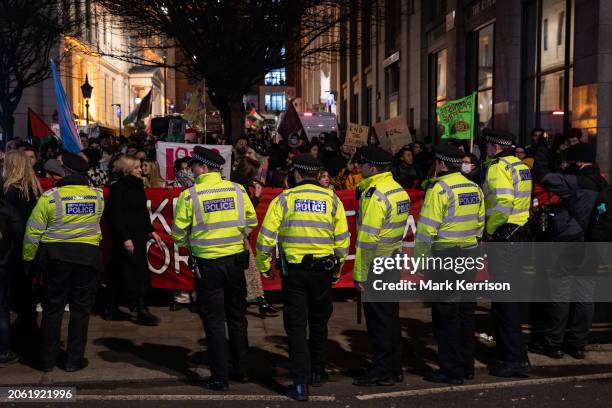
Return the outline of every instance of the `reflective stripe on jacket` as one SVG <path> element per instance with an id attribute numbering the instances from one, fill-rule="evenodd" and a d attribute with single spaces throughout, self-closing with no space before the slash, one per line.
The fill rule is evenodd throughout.
<path id="1" fill-rule="evenodd" d="M 334 254 L 339 257 L 341 264 L 348 254 L 350 239 L 344 206 L 336 194 L 331 190 L 312 183 L 304 183 L 281 193 L 273 199 L 269 206 L 257 240 L 257 266 L 262 273 L 270 270 L 273 248 L 279 243 L 287 261 L 294 264 L 300 264 L 304 255 L 312 254 L 314 258 L 320 258 Z"/>
<path id="2" fill-rule="evenodd" d="M 192 254 L 197 257 L 207 259 L 214 259 L 239 253 L 245 250 L 245 238 L 258 224 L 255 211 L 250 199 L 242 186 L 236 183 L 223 180 L 219 172 L 209 172 L 198 177 L 194 186 L 181 192 L 177 201 L 173 225 L 171 229 L 172 238 L 180 247 L 190 247 Z"/>
<path id="3" fill-rule="evenodd" d="M 102 190 L 88 186 L 80 185 L 68 185 L 54 188 L 44 193 L 39 199 L 27 223 L 24 239 L 23 252 L 23 259 L 31 262 L 35 257 L 40 243 L 80 243 L 98 246 L 102 238 L 100 222 L 104 208 L 104 200 Z"/>
<path id="4" fill-rule="evenodd" d="M 407 193 L 394 179 L 390 172 L 385 172 L 370 177 L 364 180 L 358 185 L 359 197 L 359 211 L 357 219 L 357 234 L 356 251 L 354 267 L 354 280 L 360 282 L 365 281 L 367 273 L 374 258 L 391 256 L 393 252 L 402 250 L 404 234 L 410 212 L 410 199 Z"/>
<path id="5" fill-rule="evenodd" d="M 499 157 L 491 162 L 488 168 L 483 189 L 485 195 L 486 215 L 486 230 L 488 234 L 493 234 L 497 228 L 504 224 L 509 223 L 521 226 L 527 223 L 531 204 L 532 182 L 531 169 L 515 156 L 509 155 Z"/>
<path id="6" fill-rule="evenodd" d="M 440 177 L 434 185 L 427 190 L 419 216 L 415 239 L 415 249 L 416 255 L 427 254 L 432 243 L 436 243 L 444 245 L 465 247 L 476 244 L 483 233 L 485 218 L 485 206 L 483 193 L 478 185 L 470 181 L 458 171 Z"/>

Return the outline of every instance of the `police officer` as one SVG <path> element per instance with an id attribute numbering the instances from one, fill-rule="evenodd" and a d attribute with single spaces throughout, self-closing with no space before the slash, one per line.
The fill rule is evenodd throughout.
<path id="1" fill-rule="evenodd" d="M 242 382 L 246 377 L 246 355 L 248 347 L 246 309 L 246 285 L 244 271 L 248 265 L 248 253 L 245 249 L 245 238 L 257 224 L 257 218 L 252 204 L 242 185 L 223 180 L 220 171 L 226 160 L 216 152 L 196 145 L 190 163 L 195 179 L 195 185 L 179 194 L 172 229 L 173 240 L 181 247 L 189 247 L 197 265 L 195 285 L 199 312 L 203 322 L 207 340 L 211 374 L 204 384 L 206 388 L 217 391 L 228 390 L 230 351 L 232 366 L 231 378 Z M 225 331 L 226 320 L 229 337 L 229 352 Z"/>
<path id="2" fill-rule="evenodd" d="M 283 192 L 270 203 L 257 240 L 257 266 L 266 278 L 271 278 L 271 256 L 277 242 L 282 274 L 282 287 L 285 305 L 283 312 L 284 326 L 288 337 L 290 365 L 294 384 L 288 396 L 300 401 L 308 400 L 308 385 L 320 386 L 328 379 L 325 370 L 326 360 L 327 324 L 333 310 L 331 286 L 340 278 L 340 269 L 348 252 L 350 239 L 344 207 L 334 192 L 320 185 L 316 179 L 322 164 L 310 155 L 301 155 L 294 158 L 292 170 L 297 186 Z M 307 339 L 307 326 L 309 334 Z"/>
<path id="3" fill-rule="evenodd" d="M 99 269 L 102 262 L 99 244 L 101 238 L 100 221 L 104 207 L 102 190 L 90 187 L 88 179 L 85 174 L 89 168 L 86 161 L 78 155 L 66 152 L 62 154 L 63 164 L 66 175 L 56 183 L 56 187 L 46 192 L 38 201 L 28 221 L 24 238 L 23 259 L 27 262 L 33 261 L 37 256 L 42 268 L 42 306 L 43 310 L 41 328 L 42 334 L 41 369 L 46 372 L 53 371 L 60 347 L 61 326 L 65 305 L 69 303 L 70 313 L 65 370 L 69 372 L 77 371 L 87 366 L 87 361 L 84 357 L 90 312 L 94 303 Z"/>
<path id="4" fill-rule="evenodd" d="M 532 180 L 529 168 L 518 158 L 513 155 L 514 136 L 507 132 L 489 129 L 484 129 L 483 134 L 486 144 L 486 150 L 488 158 L 485 180 L 483 190 L 485 195 L 486 217 L 486 233 L 489 241 L 498 242 L 513 242 L 526 240 L 528 233 L 525 225 L 528 221 L 531 202 Z M 521 330 L 521 313 L 519 304 L 510 302 L 493 302 L 492 310 L 496 331 L 496 341 L 500 364 L 491 368 L 491 374 L 500 377 L 526 377 L 530 368 L 527 357 L 526 348 Z M 517 256 L 509 244 L 503 251 L 496 251 L 494 256 L 489 257 L 489 261 L 500 276 L 507 275 L 511 277 L 516 266 Z"/>
<path id="5" fill-rule="evenodd" d="M 364 180 L 356 187 L 359 200 L 359 210 L 357 225 L 356 257 L 354 267 L 354 282 L 357 290 L 363 290 L 363 284 L 367 279 L 367 274 L 375 257 L 389 257 L 402 251 L 404 233 L 410 211 L 410 200 L 408 194 L 394 179 L 389 169 L 393 160 L 392 154 L 378 147 L 369 147 L 361 150 L 357 161 L 362 164 L 361 171 Z M 363 376 L 354 379 L 353 384 L 359 386 L 393 385 L 395 382 L 403 382 L 401 335 L 398 302 L 364 302 L 364 312 L 366 320 L 368 335 L 374 351 L 372 366 Z"/>
<path id="6" fill-rule="evenodd" d="M 435 149 L 436 169 L 437 178 L 435 184 L 427 190 L 419 216 L 415 241 L 415 255 L 429 254 L 437 258 L 474 257 L 478 241 L 482 236 L 484 228 L 485 210 L 483 193 L 478 185 L 468 180 L 460 171 L 465 153 L 454 146 L 441 145 Z M 476 303 L 471 299 L 467 299 L 459 293 L 454 292 L 437 302 L 432 302 L 432 317 L 438 348 L 440 370 L 426 373 L 425 380 L 440 383 L 463 384 L 465 378 L 472 379 L 474 375 L 474 332 Z M 473 279 L 475 270 L 462 270 L 460 274 L 456 271 L 451 271 L 449 276 L 439 276 L 437 271 L 432 272 L 431 278 L 445 280 L 446 277 L 452 282 L 458 279 Z"/>

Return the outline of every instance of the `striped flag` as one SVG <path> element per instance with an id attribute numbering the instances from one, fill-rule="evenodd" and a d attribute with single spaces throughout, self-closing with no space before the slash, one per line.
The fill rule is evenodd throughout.
<path id="1" fill-rule="evenodd" d="M 73 118 L 73 112 L 68 102 L 58 74 L 57 68 L 53 60 L 51 58 L 50 62 L 53 80 L 57 103 L 58 120 L 60 129 L 60 138 L 65 150 L 74 153 L 80 153 L 82 149 L 80 138 L 75 124 Z"/>

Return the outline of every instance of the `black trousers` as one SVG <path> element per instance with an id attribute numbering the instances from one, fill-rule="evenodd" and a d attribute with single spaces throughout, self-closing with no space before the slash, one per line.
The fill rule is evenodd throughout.
<path id="1" fill-rule="evenodd" d="M 475 346 L 474 342 L 475 316 L 476 302 L 436 302 L 432 304 L 432 316 L 434 331 L 438 346 L 438 357 L 441 371 L 446 374 L 454 378 L 463 379 L 465 374 L 474 373 L 474 352 Z"/>
<path id="2" fill-rule="evenodd" d="M 372 366 L 369 371 L 371 375 L 383 378 L 386 378 L 396 373 L 402 372 L 402 359 L 401 328 L 399 316 L 399 302 L 364 302 L 363 304 L 368 336 L 373 348 L 373 355 Z"/>
<path id="3" fill-rule="evenodd" d="M 233 373 L 239 375 L 246 374 L 248 344 L 246 310 L 246 285 L 243 265 L 235 254 L 225 257 L 214 259 L 204 259 L 198 258 L 197 262 L 202 278 L 196 279 L 195 286 L 197 294 L 197 303 L 200 315 L 202 319 L 207 340 L 209 363 L 212 377 L 217 380 L 228 381 L 230 369 L 229 364 L 231 360 Z M 226 336 L 226 321 L 229 338 L 229 348 Z"/>
<path id="4" fill-rule="evenodd" d="M 130 256 L 123 247 L 123 243 L 117 244 L 113 247 L 113 254 L 112 267 L 109 272 L 108 276 L 109 292 L 111 303 L 115 305 L 119 303 L 123 300 L 130 306 L 140 306 L 138 303 L 143 301 L 150 288 L 150 271 L 148 267 L 146 249 L 146 241 L 138 240 L 134 240 L 135 252 Z"/>
<path id="5" fill-rule="evenodd" d="M 492 315 L 494 320 L 496 347 L 499 360 L 505 363 L 511 363 L 528 361 L 525 341 L 522 332 L 522 316 L 520 303 L 506 301 L 506 302 L 492 302 Z M 495 250 L 493 255 L 489 255 L 488 263 L 495 266 L 493 279 L 501 282 L 513 282 L 516 276 L 514 272 L 521 264 L 520 249 L 525 247 L 519 243 L 527 240 L 525 232 L 519 231 L 508 241 L 498 241 L 506 243 L 502 250 Z M 504 224 L 495 232 L 516 228 L 515 224 Z M 513 241 L 518 243 L 513 245 Z"/>
<path id="6" fill-rule="evenodd" d="M 492 313 L 495 326 L 496 344 L 499 360 L 506 363 L 521 362 L 527 361 L 527 353 L 524 338 L 521 329 L 522 319 L 520 303 L 497 302 L 492 304 Z"/>
<path id="7" fill-rule="evenodd" d="M 69 304 L 70 310 L 70 316 L 68 330 L 67 355 L 67 364 L 78 363 L 84 356 L 88 332 L 88 326 L 91 309 L 94 303 L 98 276 L 98 271 L 94 267 L 54 260 L 50 260 L 45 263 L 42 278 L 42 286 L 43 296 L 42 305 L 43 309 L 41 326 L 42 336 L 41 359 L 44 366 L 51 366 L 55 365 L 60 346 L 61 327 L 65 304 Z"/>
<path id="8" fill-rule="evenodd" d="M 283 312 L 284 327 L 288 337 L 289 347 L 289 356 L 292 375 L 295 384 L 306 384 L 312 372 L 320 373 L 325 370 L 327 355 L 328 322 L 333 310 L 332 295 L 332 278 L 328 272 L 301 269 L 297 268 L 291 268 L 287 276 L 282 276 L 282 289 L 285 306 Z M 307 326 L 309 335 L 307 338 Z"/>
<path id="9" fill-rule="evenodd" d="M 583 349 L 588 343 L 588 335 L 590 331 L 594 314 L 594 305 L 593 301 L 596 282 L 592 276 L 564 276 L 549 280 L 552 298 L 560 300 L 565 298 L 569 299 L 572 290 L 577 302 L 566 302 L 558 301 L 549 304 L 547 309 L 546 332 L 544 340 L 546 346 L 560 348 L 565 344 L 569 349 Z"/>

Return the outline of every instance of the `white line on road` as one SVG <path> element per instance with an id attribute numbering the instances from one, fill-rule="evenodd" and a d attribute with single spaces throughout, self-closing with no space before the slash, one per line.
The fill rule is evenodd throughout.
<path id="1" fill-rule="evenodd" d="M 141 395 L 103 395 L 81 394 L 77 396 L 77 400 L 82 401 L 137 401 L 291 401 L 289 397 L 278 395 L 233 395 L 227 394 L 211 395 L 207 394 L 181 395 L 157 395 L 153 394 Z M 335 401 L 335 396 L 310 396 L 310 401 L 327 402 Z"/>
<path id="2" fill-rule="evenodd" d="M 403 397 L 418 396 L 447 393 L 451 392 L 474 391 L 525 386 L 546 384 L 561 383 L 576 381 L 585 381 L 607 379 L 612 379 L 612 373 L 600 373 L 602 374 L 579 375 L 575 376 L 529 379 L 525 380 L 505 381 L 492 383 L 463 385 L 411 390 L 363 395 L 355 396 L 360 400 L 368 400 Z"/>

